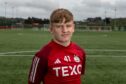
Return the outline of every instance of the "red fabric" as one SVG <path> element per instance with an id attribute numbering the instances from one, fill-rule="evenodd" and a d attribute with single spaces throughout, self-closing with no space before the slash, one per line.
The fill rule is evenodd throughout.
<path id="1" fill-rule="evenodd" d="M 85 52 L 81 48 L 74 43 L 72 41 L 71 44 L 69 46 L 65 47 L 56 43 L 53 41 L 52 41 L 49 43 L 38 52 L 33 59 L 31 68 L 28 81 L 28 84 L 41 84 L 39 83 L 43 82 L 43 84 L 81 84 L 81 74 L 84 74 L 85 70 L 85 59 L 86 61 Z"/>

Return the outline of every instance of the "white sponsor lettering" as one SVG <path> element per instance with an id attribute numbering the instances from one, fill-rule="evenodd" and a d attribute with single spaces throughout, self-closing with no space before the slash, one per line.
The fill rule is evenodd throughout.
<path id="1" fill-rule="evenodd" d="M 77 70 L 78 73 L 81 74 L 81 69 L 82 65 L 78 65 Z"/>
<path id="2" fill-rule="evenodd" d="M 52 69 L 56 71 L 56 76 L 59 76 L 59 72 L 58 72 L 60 68 L 61 67 L 56 67 Z"/>
<path id="3" fill-rule="evenodd" d="M 60 73 L 62 77 L 68 76 L 77 75 L 81 74 L 81 70 L 82 66 L 80 63 L 79 65 L 69 66 L 55 67 L 52 69 L 54 70 L 57 77 L 61 76 L 60 75 Z"/>
<path id="4" fill-rule="evenodd" d="M 72 70 L 70 74 L 71 75 L 75 75 L 73 74 L 77 75 L 78 73 L 76 71 L 77 66 L 75 64 L 72 68 L 70 65 L 71 68 L 70 69 Z"/>
<path id="5" fill-rule="evenodd" d="M 65 76 L 69 76 L 68 70 L 68 66 L 64 66 L 63 68 L 62 66 L 62 75 Z"/>

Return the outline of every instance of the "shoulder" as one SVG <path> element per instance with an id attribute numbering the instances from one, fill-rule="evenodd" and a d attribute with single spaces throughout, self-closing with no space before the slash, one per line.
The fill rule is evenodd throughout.
<path id="1" fill-rule="evenodd" d="M 72 47 L 78 50 L 83 51 L 85 50 L 79 46 L 79 45 L 74 42 L 72 42 Z"/>
<path id="2" fill-rule="evenodd" d="M 50 43 L 49 43 L 45 45 L 34 55 L 40 58 L 47 58 L 50 53 L 52 49 L 52 45 L 51 47 Z"/>
<path id="3" fill-rule="evenodd" d="M 72 42 L 72 44 L 73 48 L 79 51 L 85 55 L 86 53 L 85 54 L 85 49 L 79 46 L 79 45 L 74 42 Z"/>

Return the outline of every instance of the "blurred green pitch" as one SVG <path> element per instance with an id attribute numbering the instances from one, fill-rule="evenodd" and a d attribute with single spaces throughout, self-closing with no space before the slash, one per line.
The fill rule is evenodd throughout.
<path id="1" fill-rule="evenodd" d="M 79 44 L 83 49 L 84 47 L 87 54 L 86 65 L 86 69 L 85 78 L 81 81 L 83 81 L 83 84 L 125 84 L 126 82 L 126 40 L 125 35 L 126 37 L 126 32 L 92 32 L 76 31 L 72 39 L 74 41 Z M 50 41 L 51 37 L 51 36 L 48 31 L 35 30 L 31 29 L 24 29 L 18 30 L 20 29 L 14 30 L 0 30 L 0 84 L 27 84 L 27 82 L 28 74 L 32 58 L 37 50 L 39 50 L 42 46 Z"/>

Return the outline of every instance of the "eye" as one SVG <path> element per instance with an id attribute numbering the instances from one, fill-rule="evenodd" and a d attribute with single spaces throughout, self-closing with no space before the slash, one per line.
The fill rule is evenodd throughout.
<path id="1" fill-rule="evenodd" d="M 70 24 L 66 25 L 66 27 L 73 27 L 71 26 L 73 25 Z"/>
<path id="2" fill-rule="evenodd" d="M 61 25 L 56 25 L 55 27 L 57 28 L 61 28 L 63 26 Z"/>

